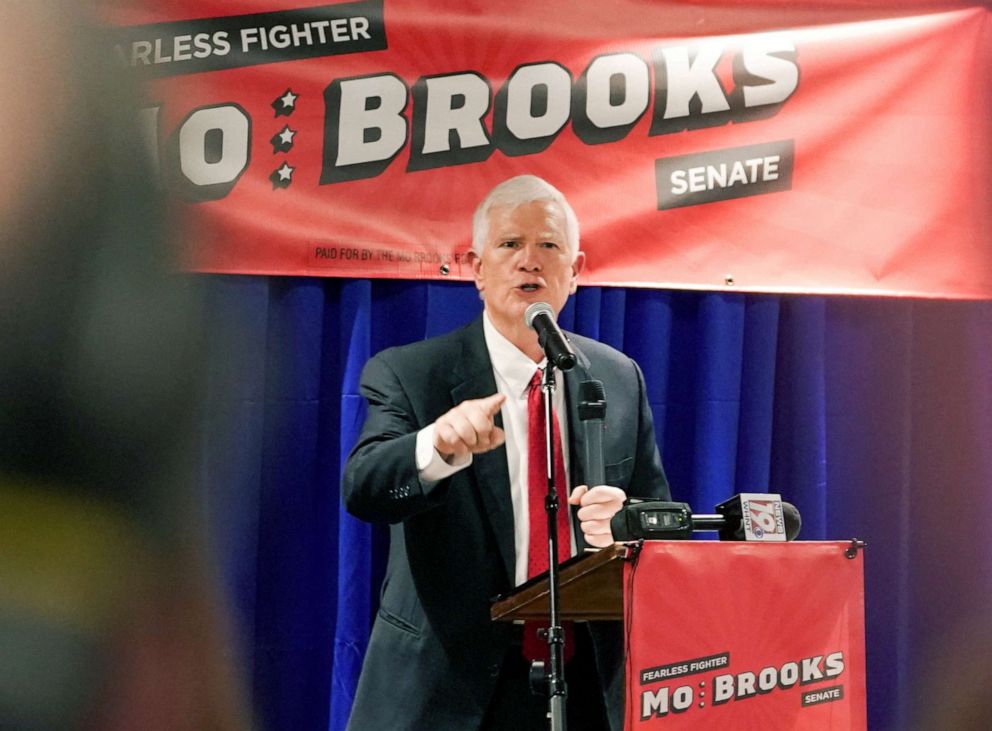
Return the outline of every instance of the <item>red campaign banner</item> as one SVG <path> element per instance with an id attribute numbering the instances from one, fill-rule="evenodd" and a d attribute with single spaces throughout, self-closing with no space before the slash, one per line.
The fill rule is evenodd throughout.
<path id="1" fill-rule="evenodd" d="M 783 728 L 816 731 L 866 729 L 863 551 L 848 557 L 848 542 L 747 543 L 647 541 L 635 561 L 624 567 L 624 609 L 628 644 L 625 730 L 725 728 L 730 729 Z"/>
<path id="2" fill-rule="evenodd" d="M 697 3 L 579 0 L 471 3 L 460 0 L 361 0 L 339 3 L 304 0 L 184 0 L 152 6 L 130 0 L 105 0 L 111 49 L 120 64 L 149 81 L 142 117 L 162 180 L 179 201 L 185 260 L 193 271 L 469 280 L 470 214 L 489 188 L 514 174 L 535 173 L 562 189 L 577 211 L 586 258 L 585 284 L 747 291 L 870 294 L 960 298 L 992 298 L 992 10 L 955 3 L 803 2 Z"/>

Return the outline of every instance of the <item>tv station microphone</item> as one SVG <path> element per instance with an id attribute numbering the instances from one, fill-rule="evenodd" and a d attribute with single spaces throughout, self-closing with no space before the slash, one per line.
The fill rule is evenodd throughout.
<path id="1" fill-rule="evenodd" d="M 790 503 L 784 502 L 779 494 L 759 493 L 739 493 L 716 506 L 717 513 L 726 519 L 724 525 L 719 528 L 721 540 L 770 541 L 787 541 L 795 539 L 801 527 L 801 517 L 797 508 Z"/>
<path id="2" fill-rule="evenodd" d="M 579 383 L 579 401 L 578 412 L 584 431 L 584 476 L 586 484 L 590 487 L 605 484 L 605 473 L 603 447 L 603 434 L 606 405 L 605 390 L 602 382 L 597 380 L 587 380 Z"/>
<path id="3" fill-rule="evenodd" d="M 562 371 L 572 370 L 576 363 L 576 356 L 570 344 L 556 323 L 554 310 L 548 303 L 538 302 L 528 306 L 524 313 L 524 317 L 526 325 L 537 332 L 540 345 L 549 361 Z"/>
<path id="4" fill-rule="evenodd" d="M 782 501 L 779 495 L 763 493 L 741 493 L 718 505 L 716 514 L 693 514 L 688 504 L 664 501 L 645 501 L 633 499 L 611 519 L 611 531 L 616 541 L 639 540 L 670 540 L 689 539 L 693 532 L 718 531 L 721 541 L 792 541 L 798 536 L 801 526 L 801 517 L 794 505 Z"/>

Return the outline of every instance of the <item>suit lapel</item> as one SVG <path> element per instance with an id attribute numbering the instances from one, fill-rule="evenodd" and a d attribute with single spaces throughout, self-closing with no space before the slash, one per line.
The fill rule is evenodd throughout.
<path id="1" fill-rule="evenodd" d="M 506 451 L 504 446 L 487 452 L 474 455 L 471 469 L 474 475 L 484 508 L 493 530 L 510 585 L 514 583 L 515 570 L 514 525 Z M 454 366 L 454 385 L 451 391 L 452 403 L 457 404 L 467 399 L 483 398 L 494 394 L 497 390 L 491 362 L 486 346 L 481 318 L 466 329 L 461 359 Z M 496 414 L 496 425 L 502 427 L 502 414 Z"/>

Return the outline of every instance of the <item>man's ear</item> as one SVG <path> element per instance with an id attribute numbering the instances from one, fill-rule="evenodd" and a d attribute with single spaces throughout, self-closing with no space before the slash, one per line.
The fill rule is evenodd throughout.
<path id="1" fill-rule="evenodd" d="M 570 286 L 570 294 L 574 294 L 577 289 L 577 278 L 584 268 L 586 260 L 584 251 L 578 251 L 572 265 L 572 274 Z"/>
<path id="2" fill-rule="evenodd" d="M 471 250 L 467 253 L 466 258 L 472 270 L 477 289 L 480 293 L 484 291 L 484 284 L 482 276 L 482 258 L 473 250 Z"/>

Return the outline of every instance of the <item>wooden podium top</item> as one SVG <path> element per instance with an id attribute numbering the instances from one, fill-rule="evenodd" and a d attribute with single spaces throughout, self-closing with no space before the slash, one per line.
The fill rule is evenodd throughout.
<path id="1" fill-rule="evenodd" d="M 635 553 L 638 543 L 618 543 L 600 550 L 575 557 L 561 564 L 559 575 L 559 601 L 561 618 L 567 620 L 621 620 L 623 609 L 622 583 L 623 573 L 623 561 Z M 529 619 L 545 619 L 549 611 L 548 574 L 544 573 L 519 586 L 511 593 L 497 599 L 491 608 L 491 618 L 495 621 L 507 621 Z"/>

